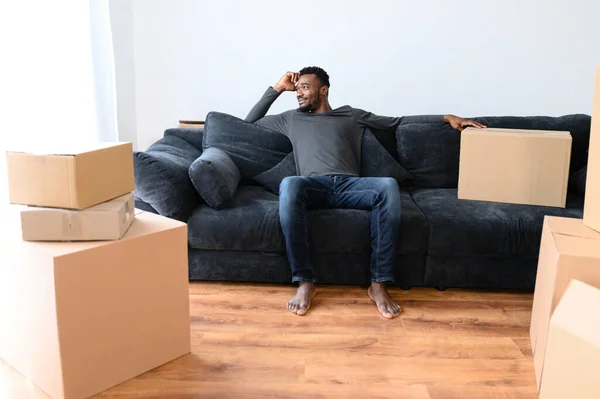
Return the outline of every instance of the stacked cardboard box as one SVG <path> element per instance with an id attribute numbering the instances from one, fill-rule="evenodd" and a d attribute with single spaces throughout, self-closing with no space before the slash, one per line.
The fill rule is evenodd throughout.
<path id="1" fill-rule="evenodd" d="M 23 152 L 7 152 L 7 166 L 10 202 L 14 204 L 24 204 L 28 207 L 21 207 L 23 239 L 37 241 L 59 241 L 120 239 L 127 230 L 135 218 L 132 192 L 134 188 L 132 152 L 132 143 L 95 144 L 75 149 L 58 149 L 41 153 Z"/>
<path id="2" fill-rule="evenodd" d="M 178 128 L 192 128 L 197 129 L 204 128 L 205 121 L 199 120 L 179 120 Z"/>
<path id="3" fill-rule="evenodd" d="M 571 280 L 576 279 L 600 288 L 600 234 L 584 225 L 581 219 L 553 217 L 547 216 L 544 221 L 534 297 L 530 330 L 531 344 L 534 357 L 534 364 L 538 389 L 542 382 L 543 376 L 547 339 L 550 319 Z"/>
<path id="4" fill-rule="evenodd" d="M 539 399 L 562 399 L 566 398 L 589 399 L 595 399 L 600 398 L 600 382 L 597 377 L 600 358 L 600 312 L 596 311 L 600 306 L 600 290 L 577 280 L 573 280 L 565 292 L 563 298 L 556 308 L 550 321 L 543 380 L 539 394 Z"/>
<path id="5" fill-rule="evenodd" d="M 586 188 L 586 194 L 584 208 L 584 222 L 587 226 L 600 232 L 600 66 L 596 71 L 595 81 L 594 100 L 591 127 L 591 131 L 587 171 Z"/>
<path id="6" fill-rule="evenodd" d="M 600 334 L 600 326 L 590 313 L 582 310 L 594 305 L 585 298 L 600 299 L 600 293 L 592 294 L 593 287 L 600 288 L 600 67 L 596 72 L 596 78 L 585 197 L 584 219 L 577 219 L 550 217 L 546 216 L 543 229 L 532 312 L 530 331 L 537 385 L 544 397 L 567 397 L 556 388 L 556 384 L 563 384 L 571 389 L 570 394 L 575 392 L 575 388 L 580 389 L 574 397 L 598 397 L 596 376 L 584 371 L 585 368 L 596 369 L 600 366 L 600 357 L 594 357 L 590 348 L 598 342 L 588 339 L 586 344 L 593 359 L 582 363 L 568 363 L 563 360 L 576 359 L 567 355 L 567 349 L 580 350 L 583 337 Z M 567 289 L 574 279 L 591 286 L 585 289 L 581 284 L 574 284 L 572 297 L 562 304 Z M 576 379 L 571 377 L 570 369 L 580 370 Z M 555 314 L 557 307 L 563 308 L 559 313 Z"/>
<path id="7" fill-rule="evenodd" d="M 76 150 L 35 153 L 6 153 L 10 202 L 17 205 L 11 205 L 0 218 L 3 222 L 0 246 L 0 357 L 53 398 L 88 397 L 188 353 L 190 348 L 187 245 L 187 227 L 184 223 L 134 209 L 132 193 L 134 184 L 132 147 L 130 143 L 117 143 Z"/>

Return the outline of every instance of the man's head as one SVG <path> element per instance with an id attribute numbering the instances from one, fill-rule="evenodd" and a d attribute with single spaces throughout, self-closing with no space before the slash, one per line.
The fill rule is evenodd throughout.
<path id="1" fill-rule="evenodd" d="M 305 67 L 299 71 L 300 78 L 298 80 L 296 88 L 297 98 L 299 105 L 299 110 L 303 112 L 311 112 L 318 109 L 324 102 L 327 102 L 328 93 L 330 85 L 328 74 L 321 67 Z"/>

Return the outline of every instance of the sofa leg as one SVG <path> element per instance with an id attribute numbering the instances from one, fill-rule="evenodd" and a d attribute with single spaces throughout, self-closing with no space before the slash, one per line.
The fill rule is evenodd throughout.
<path id="1" fill-rule="evenodd" d="M 404 285 L 400 287 L 404 290 L 409 290 L 413 287 L 409 285 Z"/>
<path id="2" fill-rule="evenodd" d="M 435 288 L 439 291 L 445 291 L 447 288 L 448 287 L 438 286 Z"/>

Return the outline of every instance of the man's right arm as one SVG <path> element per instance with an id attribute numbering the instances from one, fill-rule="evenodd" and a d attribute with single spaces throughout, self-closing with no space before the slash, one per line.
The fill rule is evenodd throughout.
<path id="1" fill-rule="evenodd" d="M 276 115 L 265 116 L 270 107 L 283 91 L 295 91 L 295 84 L 299 77 L 298 73 L 288 72 L 279 80 L 275 86 L 269 87 L 257 104 L 253 107 L 245 119 L 246 122 L 255 123 L 259 125 L 281 133 L 286 134 L 288 122 L 289 114 L 288 112 Z"/>

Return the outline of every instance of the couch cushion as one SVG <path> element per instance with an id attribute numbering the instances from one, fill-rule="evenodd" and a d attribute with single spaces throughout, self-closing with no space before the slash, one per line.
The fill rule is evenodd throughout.
<path id="1" fill-rule="evenodd" d="M 428 254 L 439 256 L 470 257 L 538 257 L 543 221 L 545 215 L 581 218 L 583 214 L 583 197 L 575 195 L 568 196 L 566 209 L 551 207 L 533 206 L 469 200 L 461 200 L 457 198 L 457 189 L 430 189 L 416 188 L 410 190 L 416 204 L 426 215 L 430 228 Z"/>
<path id="2" fill-rule="evenodd" d="M 171 128 L 164 131 L 164 136 L 175 136 L 180 138 L 186 141 L 198 149 L 202 151 L 202 147 L 204 128 Z"/>
<path id="3" fill-rule="evenodd" d="M 293 151 L 291 152 L 280 162 L 272 168 L 253 178 L 256 181 L 272 193 L 279 195 L 279 188 L 282 181 L 285 177 L 294 176 L 298 175 Z"/>
<path id="4" fill-rule="evenodd" d="M 174 135 L 164 137 L 153 144 L 144 152 L 133 152 L 135 185 L 134 195 L 164 216 L 186 222 L 193 210 L 201 201 L 200 197 L 193 186 L 188 174 L 188 170 L 194 160 L 201 155 L 201 151 L 188 142 Z"/>
<path id="5" fill-rule="evenodd" d="M 240 179 L 240 173 L 236 166 L 227 154 L 219 149 L 210 147 L 206 149 L 199 158 L 196 159 L 189 168 L 189 176 L 194 186 L 199 194 L 209 206 L 215 209 L 222 209 L 231 201 L 237 189 Z"/>
<path id="6" fill-rule="evenodd" d="M 252 178 L 277 165 L 286 155 L 292 151 L 292 146 L 290 141 L 285 135 L 243 120 L 227 114 L 216 112 L 210 112 L 206 118 L 203 139 L 203 148 L 216 147 L 227 153 L 238 168 L 243 178 Z"/>
<path id="7" fill-rule="evenodd" d="M 361 166 L 360 175 L 363 177 L 391 177 L 395 179 L 399 185 L 412 177 L 394 158 L 384 147 L 369 128 L 365 128 L 361 144 Z M 279 186 L 283 178 L 296 175 L 297 171 L 293 152 L 286 156 L 283 160 L 272 168 L 253 178 L 270 191 L 277 194 L 279 193 Z"/>
<path id="8" fill-rule="evenodd" d="M 278 196 L 259 186 L 240 186 L 229 208 L 218 211 L 203 204 L 196 209 L 188 222 L 189 238 L 190 246 L 197 249 L 224 250 L 239 250 L 273 252 L 281 253 L 285 251 L 284 237 L 280 226 Z M 370 253 L 370 211 L 332 209 L 309 212 L 312 242 L 317 252 L 328 253 Z M 399 253 L 426 252 L 428 227 L 424 216 L 414 203 L 408 193 L 403 191 L 401 195 L 402 201 L 402 222 Z"/>
<path id="9" fill-rule="evenodd" d="M 360 175 L 363 177 L 391 177 L 395 179 L 399 186 L 408 179 L 412 178 L 411 174 L 406 171 L 384 147 L 382 143 L 375 136 L 370 129 L 365 128 L 361 144 L 361 166 Z"/>
<path id="10" fill-rule="evenodd" d="M 402 166 L 413 175 L 413 179 L 406 182 L 411 186 L 435 188 L 456 188 L 458 184 L 459 161 L 460 151 L 460 133 L 447 123 L 419 124 L 410 123 L 400 125 L 397 130 L 398 157 Z M 588 115 L 577 114 L 558 117 L 482 117 L 473 119 L 489 127 L 498 128 L 509 128 L 570 131 L 573 141 L 570 168 L 571 175 L 587 164 L 587 149 L 589 145 L 589 135 L 591 119 Z"/>

